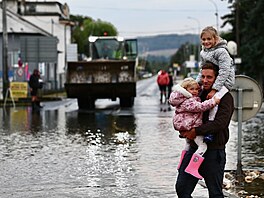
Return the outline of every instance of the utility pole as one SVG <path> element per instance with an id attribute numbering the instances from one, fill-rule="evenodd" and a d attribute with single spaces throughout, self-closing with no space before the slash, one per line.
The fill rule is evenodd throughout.
<path id="1" fill-rule="evenodd" d="M 3 87 L 3 98 L 5 98 L 9 87 L 8 69 L 8 41 L 7 26 L 6 9 L 6 0 L 2 0 L 2 21 L 3 27 L 2 44 L 2 52 L 3 50 L 2 57 L 2 63 Z"/>
<path id="2" fill-rule="evenodd" d="M 191 19 L 195 21 L 196 21 L 198 29 L 198 41 L 201 39 L 200 38 L 200 25 L 201 27 L 200 22 L 197 18 L 188 16 L 188 17 L 186 18 Z M 199 42 L 198 43 L 197 48 L 197 61 L 199 65 L 200 59 L 200 46 Z"/>
<path id="3" fill-rule="evenodd" d="M 213 2 L 213 6 L 214 5 L 216 10 L 215 14 L 216 18 L 216 27 L 217 31 L 219 31 L 219 27 L 218 16 L 218 9 L 217 5 L 213 0 L 209 0 L 212 4 Z"/>

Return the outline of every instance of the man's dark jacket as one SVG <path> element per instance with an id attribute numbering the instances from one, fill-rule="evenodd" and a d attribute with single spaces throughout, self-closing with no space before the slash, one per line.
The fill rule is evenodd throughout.
<path id="1" fill-rule="evenodd" d="M 218 105 L 218 110 L 215 117 L 214 121 L 208 121 L 209 111 L 207 111 L 203 113 L 203 124 L 200 126 L 195 128 L 196 132 L 196 135 L 200 135 L 213 134 L 214 137 L 212 142 L 207 143 L 208 147 L 208 149 L 224 149 L 225 145 L 228 141 L 229 137 L 229 131 L 228 127 L 234 110 L 234 103 L 232 95 L 228 92 L 223 96 Z M 201 100 L 203 101 L 205 100 L 208 93 L 206 90 L 203 90 L 201 94 Z M 197 147 L 193 141 L 191 143 L 192 146 Z"/>

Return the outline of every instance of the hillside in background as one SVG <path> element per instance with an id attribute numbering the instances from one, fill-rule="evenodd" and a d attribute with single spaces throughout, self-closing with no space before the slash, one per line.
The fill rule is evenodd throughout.
<path id="1" fill-rule="evenodd" d="M 138 42 L 139 56 L 144 56 L 148 55 L 155 56 L 160 56 L 169 57 L 176 52 L 179 47 L 183 44 L 187 43 L 195 43 L 195 44 L 199 43 L 199 39 L 197 35 L 193 34 L 186 34 L 182 35 L 174 34 L 171 34 L 167 35 L 162 35 L 143 37 L 138 37 Z"/>

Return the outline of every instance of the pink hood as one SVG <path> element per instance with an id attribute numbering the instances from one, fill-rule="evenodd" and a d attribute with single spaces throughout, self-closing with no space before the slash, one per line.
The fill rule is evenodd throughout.
<path id="1" fill-rule="evenodd" d="M 191 93 L 190 93 L 185 89 L 182 87 L 180 86 L 182 85 L 177 84 L 174 89 L 174 90 L 171 94 L 169 99 L 169 103 L 173 106 L 176 107 L 178 106 L 187 99 L 193 97 Z"/>

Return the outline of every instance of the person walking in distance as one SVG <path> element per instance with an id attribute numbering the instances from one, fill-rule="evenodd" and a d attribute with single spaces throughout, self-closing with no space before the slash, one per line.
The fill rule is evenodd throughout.
<path id="1" fill-rule="evenodd" d="M 204 179 L 208 190 L 209 198 L 224 198 L 222 188 L 226 158 L 225 146 L 229 138 L 229 125 L 234 109 L 234 103 L 232 95 L 228 91 L 221 99 L 218 105 L 218 110 L 213 121 L 209 121 L 209 111 L 204 111 L 202 118 L 203 123 L 199 126 L 187 131 L 181 131 L 181 136 L 190 139 L 190 147 L 183 157 L 179 170 L 175 186 L 176 192 L 179 198 L 190 198 L 199 179 L 185 171 L 190 162 L 195 163 L 200 163 L 200 157 L 193 157 L 198 147 L 193 140 L 197 136 L 211 134 L 213 134 L 214 137 L 212 141 L 207 143 L 207 149 L 204 155 L 204 159 L 199 169 L 199 173 Z M 205 101 L 208 95 L 212 90 L 218 74 L 219 69 L 216 65 L 209 63 L 202 65 L 201 72 L 201 83 L 203 88 L 200 94 L 201 101 Z"/>
<path id="2" fill-rule="evenodd" d="M 160 102 L 162 105 L 163 101 L 163 96 L 165 100 L 164 99 L 164 103 L 166 103 L 166 90 L 167 86 L 169 83 L 169 77 L 168 73 L 165 70 L 161 70 L 158 72 L 157 83 L 159 87 L 160 93 Z"/>
<path id="3" fill-rule="evenodd" d="M 175 129 L 180 132 L 183 131 L 187 131 L 202 124 L 202 112 L 210 109 L 220 102 L 220 97 L 217 93 L 212 99 L 206 100 L 202 102 L 198 95 L 200 90 L 200 86 L 194 79 L 190 77 L 191 78 L 185 78 L 181 84 L 177 84 L 174 90 L 171 94 L 169 99 L 169 103 L 175 108 L 175 113 L 173 119 L 173 125 Z M 191 161 L 185 171 L 200 179 L 203 177 L 199 174 L 198 170 L 203 160 L 203 155 L 207 149 L 207 145 L 204 141 L 204 136 L 197 136 L 194 140 L 198 147 L 193 157 L 198 156 L 200 160 L 200 163 L 193 163 Z M 186 139 L 185 147 L 181 154 L 180 162 L 177 169 L 179 169 L 182 160 L 185 154 L 190 148 L 190 140 Z"/>
<path id="4" fill-rule="evenodd" d="M 168 101 L 171 94 L 173 85 L 174 85 L 173 78 L 173 71 L 169 71 L 168 74 L 169 78 L 169 82 L 167 86 L 168 90 L 167 88 L 168 91 L 167 96 Z"/>
<path id="5" fill-rule="evenodd" d="M 40 101 L 38 97 L 38 89 L 41 89 L 43 85 L 42 80 L 40 76 L 40 73 L 38 69 L 34 69 L 33 73 L 30 77 L 29 84 L 30 88 L 31 98 L 32 109 L 34 110 L 38 110 L 43 107 L 40 105 Z"/>

